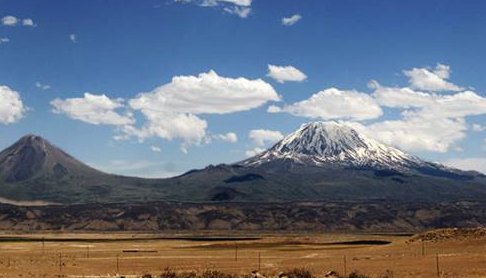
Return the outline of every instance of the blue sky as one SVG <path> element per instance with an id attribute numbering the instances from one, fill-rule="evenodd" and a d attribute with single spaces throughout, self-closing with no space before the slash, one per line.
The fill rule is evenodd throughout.
<path id="1" fill-rule="evenodd" d="M 150 177 L 164 177 L 212 164 L 236 162 L 270 145 L 305 122 L 320 120 L 345 121 L 373 137 L 424 158 L 464 168 L 474 168 L 485 172 L 486 160 L 486 80 L 482 77 L 486 71 L 486 3 L 482 1 L 412 1 L 232 0 L 70 1 L 0 0 L 0 103 L 0 150 L 27 133 L 39 134 L 83 161 L 109 172 Z M 10 103 L 12 98 L 21 100 L 21 112 L 13 110 L 19 103 Z M 277 113 L 266 112 L 271 105 Z M 277 66 L 271 72 L 268 65 Z"/>

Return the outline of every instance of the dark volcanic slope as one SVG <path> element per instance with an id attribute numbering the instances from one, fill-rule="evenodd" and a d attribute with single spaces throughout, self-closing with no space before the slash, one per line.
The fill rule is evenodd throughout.
<path id="1" fill-rule="evenodd" d="M 38 136 L 28 135 L 0 153 L 0 197 L 21 201 L 40 200 L 65 204 L 100 203 L 125 203 L 157 201 L 204 202 L 273 202 L 296 201 L 366 201 L 389 200 L 407 202 L 440 202 L 465 200 L 486 201 L 486 176 L 477 172 L 467 172 L 424 161 L 366 138 L 350 128 L 337 123 L 315 123 L 306 125 L 277 144 L 270 150 L 238 164 L 210 166 L 200 170 L 194 170 L 172 179 L 145 179 L 112 175 L 98 171 L 82 163 Z"/>
<path id="2" fill-rule="evenodd" d="M 192 171 L 182 176 L 168 180 L 164 183 L 171 186 L 178 185 L 185 187 L 172 191 L 173 199 L 184 201 L 184 197 L 191 197 L 196 201 L 249 201 L 258 202 L 343 200 L 348 201 L 365 201 L 384 200 L 418 202 L 438 202 L 466 200 L 486 201 L 486 179 L 483 174 L 471 173 L 433 173 L 427 174 L 415 171 L 411 172 L 352 167 L 341 167 L 333 165 L 311 166 L 302 165 L 285 159 L 269 163 L 256 167 L 250 167 L 238 165 L 226 165 L 210 166 L 201 170 Z"/>
<path id="3" fill-rule="evenodd" d="M 82 163 L 58 148 L 54 146 L 47 141 L 38 136 L 32 135 L 27 135 L 10 147 L 0 153 L 0 177 L 4 178 L 6 182 L 11 183 L 19 182 L 40 177 L 54 176 L 59 178 L 69 174 L 75 174 L 80 176 L 93 177 L 103 176 L 104 174 Z"/>
<path id="4" fill-rule="evenodd" d="M 33 135 L 27 135 L 11 146 L 0 153 L 0 196 L 11 199 L 24 201 L 35 200 L 40 200 L 65 204 L 88 202 L 109 202 L 133 200 L 140 201 L 151 196 L 152 188 L 156 181 L 112 175 L 94 169 L 77 160 L 41 137 Z"/>

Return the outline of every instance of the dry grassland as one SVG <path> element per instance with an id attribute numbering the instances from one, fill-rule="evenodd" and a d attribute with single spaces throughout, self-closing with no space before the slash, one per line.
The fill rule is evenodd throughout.
<path id="1" fill-rule="evenodd" d="M 167 276 L 174 272 L 186 276 L 201 275 L 205 272 L 214 271 L 236 276 L 249 276 L 253 270 L 264 276 L 277 276 L 282 272 L 297 268 L 303 268 L 311 272 L 313 276 L 323 277 L 330 271 L 334 271 L 340 275 L 347 275 L 356 271 L 360 276 L 389 277 L 436 277 L 438 272 L 441 277 L 486 277 L 486 239 L 442 240 L 438 242 L 408 242 L 411 236 L 389 235 L 320 234 L 285 234 L 269 233 L 263 234 L 233 233 L 227 235 L 204 233 L 200 236 L 211 236 L 215 239 L 199 238 L 186 239 L 187 235 L 177 234 L 162 236 L 153 234 L 121 233 L 87 234 L 46 234 L 31 235 L 0 235 L 0 277 L 93 277 L 102 276 L 107 277 L 130 276 L 134 277 L 149 276 L 158 277 L 165 272 Z"/>

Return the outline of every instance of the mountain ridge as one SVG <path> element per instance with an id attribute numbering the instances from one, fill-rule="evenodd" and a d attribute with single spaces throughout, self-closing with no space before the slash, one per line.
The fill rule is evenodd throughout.
<path id="1" fill-rule="evenodd" d="M 477 172 L 457 170 L 434 163 L 425 161 L 367 138 L 348 126 L 333 122 L 317 122 L 302 125 L 296 132 L 292 133 L 266 151 L 246 160 L 231 164 L 210 165 L 202 169 L 189 171 L 176 177 L 165 179 L 146 179 L 108 174 L 89 167 L 40 137 L 33 135 L 27 135 L 0 153 L 0 196 L 8 200 L 23 201 L 41 201 L 64 204 L 145 202 L 152 201 L 209 202 L 268 202 L 338 200 L 347 201 L 369 201 L 384 200 L 438 202 L 465 200 L 486 200 L 486 175 Z"/>

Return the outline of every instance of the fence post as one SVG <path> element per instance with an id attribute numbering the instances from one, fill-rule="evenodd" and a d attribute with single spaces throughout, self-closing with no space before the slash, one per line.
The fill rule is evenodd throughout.
<path id="1" fill-rule="evenodd" d="M 436 257 L 436 262 L 437 278 L 441 277 L 440 276 L 440 272 L 439 261 L 439 255 L 437 252 Z"/>
<path id="2" fill-rule="evenodd" d="M 425 254 L 425 244 L 423 238 L 422 240 L 422 256 L 426 255 Z"/>
<path id="3" fill-rule="evenodd" d="M 87 259 L 89 259 L 89 245 L 86 246 L 87 254 Z"/>
<path id="4" fill-rule="evenodd" d="M 238 261 L 238 247 L 236 242 L 235 245 L 235 261 Z"/>
<path id="5" fill-rule="evenodd" d="M 118 275 L 119 273 L 119 256 L 117 253 L 116 258 L 117 272 Z"/>

